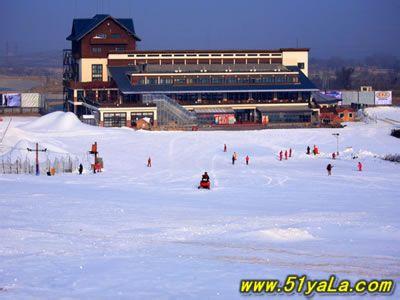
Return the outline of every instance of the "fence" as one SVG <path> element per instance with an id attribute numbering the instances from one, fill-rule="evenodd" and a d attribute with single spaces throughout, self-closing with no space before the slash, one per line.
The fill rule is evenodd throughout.
<path id="1" fill-rule="evenodd" d="M 56 174 L 63 173 L 71 173 L 76 172 L 81 163 L 85 169 L 90 169 L 93 158 L 88 152 L 82 155 L 66 154 L 48 151 L 51 153 L 41 154 L 39 161 L 39 172 L 44 175 L 53 169 Z M 23 149 L 17 149 L 20 151 L 11 151 L 4 155 L 0 156 L 0 174 L 36 174 L 36 160 L 32 154 L 32 152 L 23 155 Z"/>

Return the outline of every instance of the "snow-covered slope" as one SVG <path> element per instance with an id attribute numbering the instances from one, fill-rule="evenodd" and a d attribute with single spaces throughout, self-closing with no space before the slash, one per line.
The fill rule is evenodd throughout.
<path id="1" fill-rule="evenodd" d="M 98 142 L 100 155 L 104 160 L 106 171 L 100 174 L 41 176 L 0 175 L 0 298 L 13 299 L 37 298 L 44 299 L 64 298 L 127 299 L 242 299 L 238 292 L 240 280 L 246 278 L 283 278 L 288 274 L 306 274 L 314 278 L 326 279 L 331 273 L 353 280 L 364 278 L 400 278 L 400 238 L 399 199 L 400 165 L 384 161 L 380 157 L 386 154 L 400 152 L 400 140 L 390 136 L 391 124 L 381 121 L 375 124 L 353 123 L 342 129 L 306 129 L 229 132 L 151 132 L 90 127 L 82 124 L 69 114 L 58 113 L 12 127 L 3 142 L 12 147 L 27 140 L 73 154 L 87 152 L 94 141 Z M 197 186 L 203 171 L 208 171 L 212 181 L 211 191 L 198 190 Z M 335 131 L 340 133 L 340 157 L 333 162 L 330 158 L 336 147 Z M 278 161 L 278 151 L 293 148 L 293 157 L 286 161 Z M 321 155 L 314 157 L 305 154 L 306 146 L 319 145 Z M 328 163 L 334 164 L 333 176 L 327 176 L 325 168 Z M 239 155 L 238 163 L 232 166 L 231 157 L 235 150 Z M 364 171 L 357 172 L 357 161 L 363 162 Z M 145 166 L 150 155 L 154 164 L 150 169 Z M 250 164 L 246 166 L 244 160 L 245 155 L 250 155 Z M 228 147 L 228 153 L 222 152 L 224 142 Z M 394 108 L 389 114 L 399 115 Z"/>

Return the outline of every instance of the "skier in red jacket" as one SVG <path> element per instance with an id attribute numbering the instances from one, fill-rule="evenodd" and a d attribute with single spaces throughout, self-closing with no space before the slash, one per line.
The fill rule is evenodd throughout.
<path id="1" fill-rule="evenodd" d="M 289 159 L 288 158 L 288 152 L 289 151 L 285 150 L 285 160 Z"/>
<path id="2" fill-rule="evenodd" d="M 250 164 L 249 163 L 249 156 L 247 155 L 245 159 L 246 161 L 246 165 Z"/>
<path id="3" fill-rule="evenodd" d="M 279 160 L 282 161 L 283 154 L 282 149 L 279 153 Z"/>
<path id="4" fill-rule="evenodd" d="M 361 162 L 358 162 L 358 171 L 362 171 L 363 166 Z"/>

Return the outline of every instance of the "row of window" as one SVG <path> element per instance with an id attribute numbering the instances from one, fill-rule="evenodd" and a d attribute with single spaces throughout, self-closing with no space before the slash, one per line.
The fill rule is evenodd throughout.
<path id="1" fill-rule="evenodd" d="M 122 52 L 126 50 L 126 47 L 124 46 L 118 46 L 112 49 L 108 48 L 107 47 L 107 52 L 112 51 Z M 94 54 L 98 54 L 103 52 L 102 47 L 91 47 L 91 52 Z"/>
<path id="2" fill-rule="evenodd" d="M 263 101 L 268 100 L 273 100 L 275 95 L 277 100 L 284 100 L 297 101 L 301 98 L 301 101 L 308 101 L 310 96 L 310 92 L 279 92 L 275 93 L 271 92 L 252 92 L 251 95 L 247 92 L 237 93 L 231 92 L 233 93 L 226 93 L 225 96 L 228 101 L 241 101 L 251 99 Z M 195 93 L 182 93 L 177 94 L 168 94 L 168 96 L 172 98 L 181 103 L 196 103 L 199 99 L 210 102 L 221 102 L 224 98 L 224 93 L 203 93 L 199 94 Z"/>
<path id="3" fill-rule="evenodd" d="M 134 83 L 141 85 L 187 85 L 196 84 L 200 85 L 227 84 L 263 84 L 286 83 L 298 83 L 298 76 L 283 76 L 275 75 L 273 76 L 259 76 L 255 77 L 245 76 L 210 76 L 188 77 L 148 77 L 136 79 L 133 79 Z"/>

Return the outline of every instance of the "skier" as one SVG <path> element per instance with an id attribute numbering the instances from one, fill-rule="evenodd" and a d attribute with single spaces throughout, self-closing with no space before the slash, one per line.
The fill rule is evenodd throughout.
<path id="1" fill-rule="evenodd" d="M 363 166 L 361 162 L 360 162 L 358 162 L 358 171 L 360 171 L 361 173 Z"/>
<path id="2" fill-rule="evenodd" d="M 151 157 L 149 157 L 147 163 L 147 167 L 151 167 L 152 165 Z"/>
<path id="3" fill-rule="evenodd" d="M 78 169 L 79 175 L 82 175 L 83 170 L 83 166 L 84 165 L 80 164 Z"/>
<path id="4" fill-rule="evenodd" d="M 235 163 L 235 156 L 233 153 L 232 158 L 232 165 L 236 164 Z"/>
<path id="5" fill-rule="evenodd" d="M 335 160 L 336 159 L 336 155 L 334 151 L 332 154 L 332 159 Z"/>
<path id="6" fill-rule="evenodd" d="M 238 159 L 238 155 L 235 151 L 234 153 L 235 161 Z"/>
<path id="7" fill-rule="evenodd" d="M 292 157 L 292 149 L 290 147 L 289 152 L 289 158 Z"/>
<path id="8" fill-rule="evenodd" d="M 228 145 L 224 144 L 224 152 L 227 152 L 227 146 Z"/>
<path id="9" fill-rule="evenodd" d="M 310 146 L 307 146 L 307 150 L 306 154 L 309 155 L 310 155 L 310 149 L 311 151 Z"/>
<path id="10" fill-rule="evenodd" d="M 250 164 L 249 163 L 249 156 L 247 155 L 245 159 L 246 161 L 246 165 Z"/>
<path id="11" fill-rule="evenodd" d="M 328 176 L 332 175 L 331 174 L 331 173 L 333 166 L 330 164 L 328 164 L 326 170 L 327 168 Z"/>
<path id="12" fill-rule="evenodd" d="M 288 158 L 288 152 L 289 151 L 285 150 L 285 160 L 289 159 Z"/>
<path id="13" fill-rule="evenodd" d="M 279 153 L 279 160 L 282 161 L 283 154 L 282 149 Z"/>

